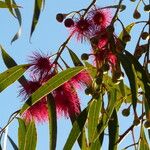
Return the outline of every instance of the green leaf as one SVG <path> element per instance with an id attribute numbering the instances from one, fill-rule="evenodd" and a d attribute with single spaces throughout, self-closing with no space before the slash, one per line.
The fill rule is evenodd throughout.
<path id="1" fill-rule="evenodd" d="M 139 145 L 139 150 L 149 150 L 149 148 L 150 148 L 145 135 L 143 127 L 141 129 L 141 133 Z"/>
<path id="2" fill-rule="evenodd" d="M 48 107 L 49 121 L 49 131 L 50 143 L 49 141 L 50 146 L 50 150 L 54 150 L 56 149 L 57 135 L 57 121 L 56 110 L 55 101 L 52 95 L 50 94 L 49 93 L 47 97 Z"/>
<path id="3" fill-rule="evenodd" d="M 128 25 L 127 25 L 120 34 L 119 36 L 120 37 L 118 38 L 122 40 L 124 32 L 124 29 L 129 35 L 131 31 L 131 30 L 135 24 L 136 23 L 132 23 Z"/>
<path id="4" fill-rule="evenodd" d="M 18 150 L 18 148 L 14 141 L 12 139 L 9 135 L 7 135 L 8 139 L 10 142 L 14 150 Z"/>
<path id="5" fill-rule="evenodd" d="M 114 109 L 114 110 L 108 124 L 109 138 L 109 150 L 117 150 L 118 144 L 115 143 L 117 142 L 119 135 L 119 127 L 117 113 L 116 109 Z"/>
<path id="6" fill-rule="evenodd" d="M 101 109 L 102 101 L 102 99 L 101 94 L 100 96 L 97 100 L 95 99 L 92 100 L 89 105 L 89 109 L 88 120 L 88 139 L 89 143 L 92 143 L 93 141 L 93 139 L 96 133 L 98 122 L 99 124 L 99 117 Z"/>
<path id="7" fill-rule="evenodd" d="M 74 120 L 73 126 L 70 133 L 68 138 L 63 149 L 64 150 L 71 150 L 75 142 L 80 135 L 84 127 L 85 123 L 87 119 L 88 109 L 88 107 L 84 109 L 80 114 L 76 120 L 75 122 Z"/>
<path id="8" fill-rule="evenodd" d="M 134 66 L 137 73 L 138 77 L 143 84 L 144 86 L 144 90 L 147 101 L 149 105 L 149 109 L 150 107 L 150 82 L 145 71 L 142 66 L 138 61 L 132 54 L 127 51 L 125 51 L 126 54 L 130 60 L 130 61 Z"/>
<path id="9" fill-rule="evenodd" d="M 69 68 L 68 69 L 61 72 L 50 79 L 42 86 L 31 95 L 25 103 L 22 108 L 20 113 L 22 114 L 22 113 L 28 109 L 33 105 L 36 103 L 42 98 L 53 91 L 54 90 L 63 84 L 67 81 L 71 79 L 72 77 L 76 75 L 84 69 L 86 68 L 82 66 L 79 67 Z"/>
<path id="10" fill-rule="evenodd" d="M 21 27 L 22 21 L 21 14 L 18 8 L 14 9 L 16 16 L 17 19 L 19 23 L 19 29 L 17 33 L 15 34 L 11 41 L 11 44 L 19 38 L 21 34 L 21 29 L 22 31 Z M 13 4 L 17 5 L 16 4 L 15 1 L 13 0 Z"/>
<path id="11" fill-rule="evenodd" d="M 18 144 L 19 150 L 24 150 L 25 138 L 27 130 L 27 128 L 24 120 L 20 118 L 18 118 L 19 125 L 18 130 Z"/>
<path id="12" fill-rule="evenodd" d="M 99 136 L 99 137 L 96 141 L 91 144 L 91 146 L 90 150 L 97 150 L 101 149 L 103 142 L 104 136 L 104 132 L 102 132 Z"/>
<path id="13" fill-rule="evenodd" d="M 34 11 L 32 22 L 31 30 L 30 34 L 30 38 L 31 37 L 33 33 L 38 22 L 41 11 L 42 10 L 43 0 L 35 0 Z"/>
<path id="14" fill-rule="evenodd" d="M 84 64 L 85 62 L 85 66 L 86 66 L 88 71 L 93 78 L 95 78 L 97 72 L 97 68 L 95 67 L 91 64 L 85 61 Z"/>
<path id="15" fill-rule="evenodd" d="M 98 125 L 97 129 L 98 129 L 97 133 L 94 139 L 95 142 L 97 140 L 108 125 L 108 123 L 110 119 L 114 109 L 116 105 L 117 91 L 116 89 L 112 89 L 110 92 L 109 90 L 108 97 L 109 102 L 107 107 L 106 112 L 103 113 L 101 117 L 102 117 L 102 118 L 99 124 Z"/>
<path id="16" fill-rule="evenodd" d="M 28 69 L 29 65 L 27 64 L 25 65 L 19 65 L 11 68 L 0 74 L 0 92 L 1 92 L 10 85 L 20 78 L 27 69 Z"/>
<path id="17" fill-rule="evenodd" d="M 134 112 L 136 112 L 136 107 L 138 98 L 137 100 L 137 96 L 138 90 L 137 81 L 137 77 L 136 72 L 134 66 L 130 60 L 126 55 L 120 53 L 119 55 L 118 53 L 119 60 L 120 60 L 123 67 L 126 73 L 129 80 L 130 85 L 132 94 L 132 101 Z"/>
<path id="18" fill-rule="evenodd" d="M 83 66 L 82 62 L 80 60 L 74 52 L 69 48 L 68 49 L 69 53 L 73 62 L 75 66 Z"/>
<path id="19" fill-rule="evenodd" d="M 37 138 L 37 136 L 35 124 L 32 120 L 27 126 L 27 129 L 25 137 L 25 141 L 23 150 L 36 150 Z"/>
<path id="20" fill-rule="evenodd" d="M 8 4 L 7 6 L 6 2 L 2 1 L 0 1 L 0 8 L 8 8 Z M 11 4 L 10 7 L 13 8 L 19 8 L 21 6 L 14 5 L 16 4 Z"/>
<path id="21" fill-rule="evenodd" d="M 14 60 L 4 49 L 0 44 L 1 54 L 2 52 L 2 57 L 4 62 L 7 67 L 7 68 L 11 68 L 12 67 L 17 66 L 17 64 Z M 24 87 L 27 83 L 27 81 L 25 77 L 23 76 L 21 76 L 18 81 L 19 81 L 22 86 Z"/>

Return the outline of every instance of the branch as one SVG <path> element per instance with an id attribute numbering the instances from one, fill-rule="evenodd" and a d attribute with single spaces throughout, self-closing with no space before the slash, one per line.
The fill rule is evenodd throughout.
<path id="1" fill-rule="evenodd" d="M 116 144 L 121 142 L 130 131 L 132 131 L 135 126 L 133 123 L 121 136 L 120 134 L 120 137 L 116 143 Z M 145 116 L 145 113 L 144 113 L 138 118 L 141 119 Z"/>

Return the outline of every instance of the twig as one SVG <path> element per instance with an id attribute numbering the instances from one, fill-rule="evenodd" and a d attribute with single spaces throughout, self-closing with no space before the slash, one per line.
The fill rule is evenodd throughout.
<path id="1" fill-rule="evenodd" d="M 135 126 L 133 123 L 121 136 L 120 134 L 120 137 L 116 143 L 116 144 L 121 142 L 130 131 L 132 131 Z M 145 116 L 145 112 L 138 118 L 141 119 Z"/>
<path id="2" fill-rule="evenodd" d="M 96 2 L 96 0 L 93 0 L 90 5 L 86 8 L 84 13 L 82 17 L 84 17 L 89 10 Z"/>

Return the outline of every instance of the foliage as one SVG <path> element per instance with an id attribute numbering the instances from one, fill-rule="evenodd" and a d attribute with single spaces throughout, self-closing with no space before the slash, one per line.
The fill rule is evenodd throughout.
<path id="1" fill-rule="evenodd" d="M 32 150 L 36 149 L 37 141 L 37 136 L 36 127 L 39 122 L 49 121 L 49 149 L 55 150 L 57 142 L 57 118 L 59 115 L 69 117 L 72 124 L 72 128 L 65 144 L 63 148 L 65 150 L 71 149 L 77 140 L 80 149 L 87 150 L 97 150 L 102 148 L 104 143 L 104 138 L 108 136 L 107 145 L 109 150 L 117 150 L 120 142 L 125 141 L 128 133 L 132 134 L 133 141 L 123 149 L 127 149 L 132 146 L 137 150 L 146 150 L 150 149 L 149 145 L 150 139 L 147 135 L 150 135 L 150 75 L 149 71 L 150 55 L 149 49 L 150 43 L 150 20 L 140 20 L 130 23 L 126 26 L 119 17 L 120 13 L 124 13 L 126 6 L 123 0 L 119 0 L 118 5 L 107 6 L 102 8 L 97 7 L 97 0 L 93 0 L 86 8 L 74 11 L 68 13 L 64 12 L 56 15 L 56 20 L 61 23 L 64 22 L 65 27 L 69 29 L 70 35 L 54 55 L 47 55 L 35 53 L 31 56 L 28 64 L 18 65 L 15 61 L 5 50 L 1 45 L 1 52 L 2 58 L 8 69 L 0 74 L 0 93 L 17 80 L 23 86 L 19 94 L 24 96 L 25 102 L 21 108 L 10 116 L 8 123 L 0 131 L 0 140 L 2 141 L 6 129 L 14 119 L 18 120 L 18 148 L 10 136 L 7 137 L 14 149 L 25 150 L 27 149 Z M 15 0 L 0 1 L 0 8 L 8 9 L 12 16 L 18 19 L 19 25 L 19 29 L 12 39 L 11 44 L 20 38 L 22 25 L 22 17 L 20 11 L 22 7 L 16 4 Z M 73 37 L 77 38 L 77 42 L 89 42 L 92 52 L 82 54 L 81 60 L 74 50 L 69 47 L 69 42 Z M 31 22 L 30 40 L 36 29 L 42 9 L 44 9 L 45 4 L 45 0 L 35 0 L 32 23 Z M 135 8 L 133 16 L 136 20 L 141 18 L 140 9 L 143 8 L 145 14 L 149 16 L 150 6 L 146 0 L 138 0 L 139 2 L 134 4 Z M 127 127 L 124 133 L 120 133 L 120 116 L 123 115 L 128 120 L 129 113 L 133 111 L 133 122 L 131 126 Z M 80 86 L 86 88 L 84 93 L 90 97 L 86 107 L 81 110 L 77 92 Z M 128 51 L 128 44 L 135 36 L 131 34 L 133 29 L 136 29 L 136 25 L 141 25 L 142 29 L 140 32 L 137 43 L 133 42 L 134 52 Z M 62 54 L 66 49 L 72 61 L 73 66 L 67 63 Z M 27 71 L 33 77 L 29 80 L 23 74 Z M 115 33 L 119 23 L 121 26 L 121 31 L 119 34 Z M 135 129 L 139 129 L 140 135 L 135 139 Z M 128 78 L 129 85 L 125 84 Z M 112 9 L 115 14 L 112 15 Z M 136 2 L 131 0 L 130 3 Z M 123 107 L 122 114 L 120 112 Z M 140 111 L 136 108 L 141 109 Z"/>

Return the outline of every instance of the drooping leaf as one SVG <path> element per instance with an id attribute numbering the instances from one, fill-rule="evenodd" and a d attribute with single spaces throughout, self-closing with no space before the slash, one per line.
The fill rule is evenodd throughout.
<path id="1" fill-rule="evenodd" d="M 22 21 L 21 14 L 19 8 L 15 8 L 14 10 L 16 15 L 17 21 L 18 19 L 19 26 L 19 30 L 18 31 L 14 36 L 11 41 L 11 44 L 19 38 L 21 34 L 21 32 L 22 28 L 21 30 Z M 13 4 L 17 5 L 16 4 L 16 2 L 13 0 Z"/>
<path id="2" fill-rule="evenodd" d="M 25 138 L 27 130 L 27 128 L 24 120 L 20 118 L 18 118 L 19 125 L 18 130 L 18 144 L 19 150 L 24 150 Z"/>
<path id="3" fill-rule="evenodd" d="M 132 102 L 134 111 L 136 111 L 137 99 L 138 101 L 137 96 L 138 90 L 137 81 L 137 77 L 134 65 L 132 63 L 128 57 L 124 54 L 120 54 L 122 53 L 118 54 L 119 60 L 120 60 L 123 67 L 129 80 L 130 85 L 132 94 Z"/>
<path id="4" fill-rule="evenodd" d="M 69 53 L 73 62 L 75 66 L 83 66 L 82 62 L 80 60 L 74 52 L 69 48 L 68 49 Z"/>
<path id="5" fill-rule="evenodd" d="M 140 139 L 139 146 L 139 150 L 149 150 L 150 149 L 150 145 L 148 143 L 144 132 L 144 128 L 142 126 L 141 131 Z"/>
<path id="6" fill-rule="evenodd" d="M 76 120 L 73 124 L 73 126 L 69 135 L 66 142 L 64 147 L 63 150 L 67 150 L 72 149 L 73 146 L 77 139 L 81 133 L 84 127 L 87 117 L 88 111 L 88 107 L 84 109 L 80 114 Z"/>
<path id="7" fill-rule="evenodd" d="M 18 150 L 18 148 L 16 144 L 10 136 L 8 134 L 7 138 L 8 136 L 8 139 L 10 142 L 14 150 Z"/>
<path id="8" fill-rule="evenodd" d="M 34 104 L 38 102 L 39 100 L 45 96 L 50 93 L 57 88 L 67 81 L 71 79 L 72 77 L 76 75 L 84 69 L 86 68 L 82 66 L 79 67 L 69 68 L 68 69 L 61 72 L 50 79 L 42 86 L 31 95 L 25 103 L 22 108 L 20 113 L 22 114 L 22 113 Z"/>
<path id="9" fill-rule="evenodd" d="M 25 65 L 19 65 L 11 68 L 0 74 L 0 92 L 2 92 L 2 91 L 13 83 L 20 78 L 27 69 L 28 69 L 29 65 L 27 64 Z"/>
<path id="10" fill-rule="evenodd" d="M 116 109 L 115 108 L 112 114 L 111 119 L 110 119 L 108 124 L 109 138 L 109 150 L 117 150 L 118 148 L 118 144 L 116 143 L 118 139 L 119 135 L 119 127 L 117 113 Z"/>
<path id="11" fill-rule="evenodd" d="M 43 0 L 35 0 L 34 8 L 34 12 L 32 22 L 31 30 L 30 35 L 30 39 L 32 35 L 38 22 L 41 11 L 42 10 Z"/>
<path id="12" fill-rule="evenodd" d="M 11 68 L 12 67 L 17 66 L 17 64 L 11 56 L 6 52 L 2 46 L 0 46 L 1 51 L 3 60 L 5 64 L 7 67 L 7 68 Z M 23 87 L 27 84 L 27 81 L 25 77 L 23 76 L 21 76 L 18 80 Z"/>
<path id="13" fill-rule="evenodd" d="M 138 75 L 139 80 L 140 79 L 144 86 L 144 89 L 143 89 L 145 93 L 145 95 L 147 99 L 149 106 L 150 108 L 150 81 L 147 76 L 145 71 L 142 66 L 139 62 L 132 54 L 127 51 L 125 51 L 126 54 L 130 60 L 131 63 L 133 64 Z"/>
<path id="14" fill-rule="evenodd" d="M 109 90 L 108 97 L 109 102 L 107 108 L 106 107 L 106 112 L 104 112 L 101 119 L 99 124 L 98 125 L 97 129 L 97 133 L 94 138 L 94 142 L 95 141 L 97 140 L 108 125 L 108 123 L 110 119 L 114 109 L 116 105 L 117 91 L 116 89 L 112 89 L 110 92 Z"/>
<path id="15" fill-rule="evenodd" d="M 27 129 L 25 137 L 24 145 L 23 150 L 36 150 L 37 139 L 37 135 L 35 123 L 32 121 L 27 125 Z"/>
<path id="16" fill-rule="evenodd" d="M 88 120 L 88 139 L 89 143 L 92 143 L 93 141 L 94 135 L 96 134 L 97 126 L 99 122 L 99 118 L 102 102 L 101 93 L 100 96 L 97 100 L 95 99 L 92 100 L 89 105 L 89 109 Z"/>
<path id="17" fill-rule="evenodd" d="M 49 144 L 50 146 L 50 150 L 54 150 L 56 149 L 57 135 L 57 121 L 56 110 L 55 101 L 52 95 L 50 94 L 48 94 L 47 98 L 48 106 L 49 122 L 49 137 L 50 139 Z"/>

